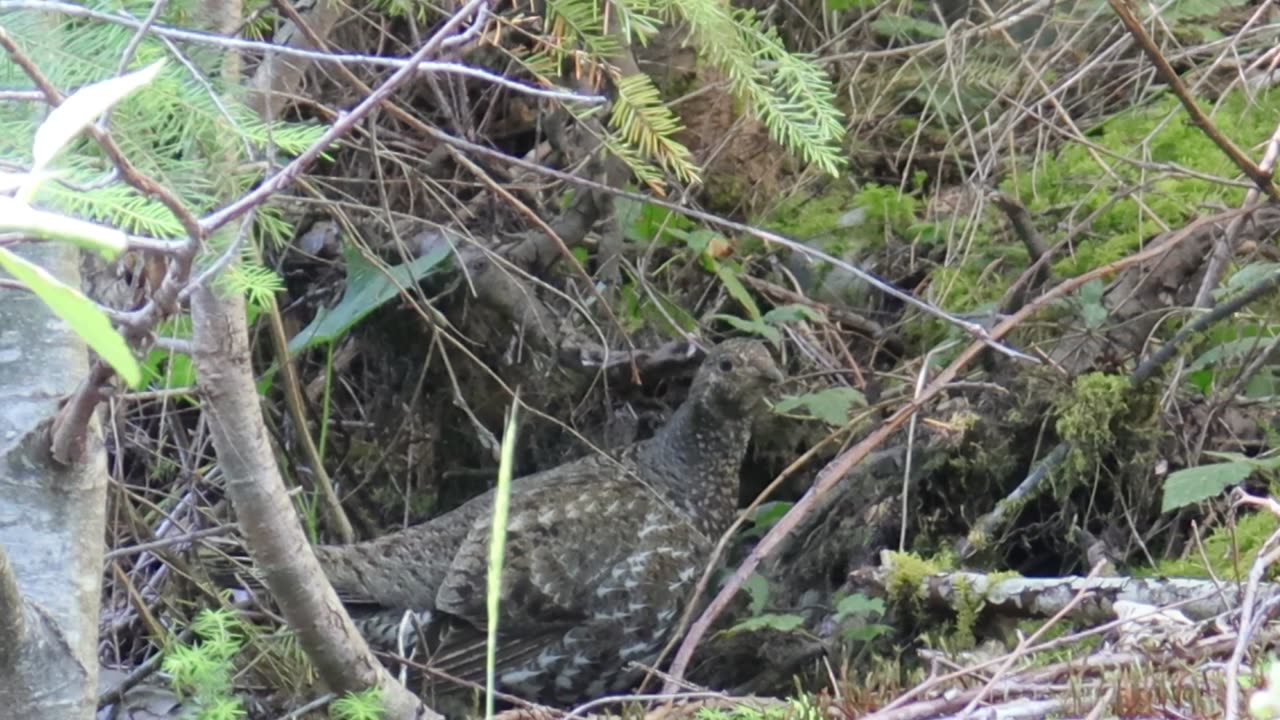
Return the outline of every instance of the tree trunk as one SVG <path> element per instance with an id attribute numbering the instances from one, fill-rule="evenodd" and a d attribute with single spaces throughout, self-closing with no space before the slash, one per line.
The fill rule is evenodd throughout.
<path id="1" fill-rule="evenodd" d="M 388 716 L 398 720 L 432 715 L 378 663 L 346 613 L 315 559 L 287 494 L 264 425 L 251 366 L 244 299 L 237 293 L 225 293 L 206 284 L 192 293 L 193 349 L 199 388 L 228 495 L 234 507 L 251 556 L 263 574 L 263 580 L 325 682 L 336 692 L 358 691 L 374 685 L 379 686 Z"/>
<path id="2" fill-rule="evenodd" d="M 76 465 L 63 467 L 49 455 L 49 426 L 60 402 L 89 374 L 85 344 L 32 293 L 0 288 L 0 709 L 0 715 L 27 720 L 74 720 L 93 717 L 96 704 L 98 618 L 103 557 L 106 477 L 105 455 L 96 421 L 88 427 L 84 455 Z M 79 250 L 68 245 L 49 243 L 20 246 L 17 251 L 72 286 L 79 286 Z"/>

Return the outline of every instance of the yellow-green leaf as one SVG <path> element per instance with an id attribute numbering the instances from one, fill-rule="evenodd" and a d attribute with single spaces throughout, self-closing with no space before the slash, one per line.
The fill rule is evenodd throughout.
<path id="1" fill-rule="evenodd" d="M 143 379 L 139 364 L 124 339 L 112 326 L 105 314 L 90 300 L 78 290 L 63 283 L 43 269 L 4 248 L 0 248 L 0 267 L 29 288 L 59 317 L 69 324 L 78 335 L 132 387 L 139 387 Z"/>
<path id="2" fill-rule="evenodd" d="M 38 171 L 44 168 L 61 149 L 82 130 L 97 120 L 100 115 L 131 92 L 151 82 L 166 62 L 162 59 L 140 70 L 82 87 L 69 96 L 49 114 L 36 133 L 33 144 L 34 171 Z"/>
<path id="3" fill-rule="evenodd" d="M 810 416 L 838 428 L 848 422 L 849 412 L 854 406 L 866 406 L 866 400 L 862 393 L 853 388 L 843 387 L 833 387 L 814 393 L 785 398 L 775 404 L 774 409 L 778 412 L 790 412 L 804 407 Z"/>
<path id="4" fill-rule="evenodd" d="M 126 249 L 127 236 L 119 230 L 53 212 L 38 210 L 15 198 L 0 197 L 0 230 L 16 233 L 48 240 L 63 240 L 97 252 L 109 259 L 113 259 Z"/>

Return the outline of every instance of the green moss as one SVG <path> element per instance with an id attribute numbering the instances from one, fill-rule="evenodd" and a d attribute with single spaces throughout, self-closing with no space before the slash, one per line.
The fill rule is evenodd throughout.
<path id="1" fill-rule="evenodd" d="M 1062 438 L 1072 444 L 1070 462 L 1073 469 L 1080 473 L 1088 472 L 1092 458 L 1098 457 L 1117 442 L 1113 424 L 1116 419 L 1128 415 L 1130 408 L 1129 402 L 1133 391 L 1127 378 L 1103 373 L 1090 373 L 1076 379 L 1071 392 L 1057 400 L 1057 431 Z"/>
<path id="2" fill-rule="evenodd" d="M 984 597 L 975 592 L 971 584 L 965 578 L 958 578 L 955 582 L 955 631 L 953 637 L 956 649 L 971 649 L 976 643 L 974 631 L 979 616 L 985 604 Z"/>
<path id="3" fill-rule="evenodd" d="M 1215 577 L 1237 582 L 1243 581 L 1261 549 L 1267 540 L 1280 526 L 1280 520 L 1268 512 L 1257 512 L 1241 516 L 1233 527 L 1221 526 L 1202 541 L 1204 555 L 1192 548 L 1184 558 L 1159 562 L 1151 574 L 1169 577 Z M 1277 571 L 1273 570 L 1268 577 L 1275 577 Z"/>
<path id="4" fill-rule="evenodd" d="M 927 577 L 945 570 L 945 563 L 935 559 L 927 559 L 915 553 L 906 553 L 890 552 L 889 557 L 890 574 L 885 583 L 885 588 L 890 602 L 896 603 L 912 616 L 920 614 L 924 597 L 924 582 Z"/>
<path id="5" fill-rule="evenodd" d="M 887 236 L 910 239 L 917 225 L 923 202 L 914 194 L 901 192 L 894 187 L 870 183 L 855 191 L 836 185 L 817 195 L 786 199 L 758 221 L 764 227 L 796 239 L 824 241 L 827 251 L 839 253 L 851 250 L 857 252 L 882 247 Z M 848 223 L 846 216 L 860 210 L 862 218 Z"/>
<path id="6" fill-rule="evenodd" d="M 794 196 L 786 199 L 766 214 L 760 223 L 765 227 L 791 237 L 805 240 L 826 235 L 838 229 L 840 217 L 854 207 L 853 194 L 846 189 L 835 187 L 815 196 Z"/>
<path id="7" fill-rule="evenodd" d="M 1174 165 L 1208 175 L 1236 177 L 1240 174 L 1231 162 L 1191 120 L 1172 95 L 1148 105 L 1117 114 L 1089 131 L 1090 147 L 1080 143 L 1067 143 L 1054 158 L 1039 159 L 1033 171 L 1010 177 L 1001 188 L 1019 197 L 1035 217 L 1057 216 L 1077 222 L 1092 215 L 1089 235 L 1078 240 L 1071 250 L 1056 261 L 1053 268 L 1061 276 L 1077 275 L 1133 252 L 1145 238 L 1162 230 L 1156 218 L 1173 228 L 1182 226 L 1206 205 L 1236 206 L 1241 202 L 1245 189 L 1195 177 L 1164 177 L 1152 182 L 1152 164 Z M 1274 130 L 1272 120 L 1280 110 L 1280 91 L 1257 94 L 1252 100 L 1238 90 L 1223 97 L 1216 110 L 1202 101 L 1220 130 L 1240 147 L 1251 147 L 1266 140 Z M 1145 169 L 1120 160 L 1104 151 L 1143 161 Z M 1119 197 L 1133 187 L 1143 188 L 1132 196 Z"/>

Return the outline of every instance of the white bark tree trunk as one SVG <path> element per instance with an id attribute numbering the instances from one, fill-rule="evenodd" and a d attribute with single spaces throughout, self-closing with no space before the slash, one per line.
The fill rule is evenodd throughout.
<path id="1" fill-rule="evenodd" d="M 96 422 L 89 425 L 84 457 L 75 465 L 63 468 L 49 456 L 49 425 L 60 403 L 89 374 L 85 344 L 32 293 L 0 288 L 0 716 L 33 720 L 76 720 L 94 717 L 97 693 L 97 638 L 104 537 L 106 474 L 105 454 Z M 45 243 L 19 246 L 16 250 L 75 288 L 79 286 L 79 250 L 66 244 Z"/>

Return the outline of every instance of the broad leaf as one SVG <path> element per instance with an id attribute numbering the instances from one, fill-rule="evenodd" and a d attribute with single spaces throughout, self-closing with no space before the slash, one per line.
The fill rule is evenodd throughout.
<path id="1" fill-rule="evenodd" d="M 394 266 L 385 271 L 367 262 L 357 249 L 348 247 L 345 253 L 347 265 L 347 279 L 345 292 L 340 302 L 332 308 L 321 309 L 311 323 L 290 341 L 289 350 L 292 355 L 314 346 L 335 341 L 362 319 L 397 295 L 402 288 L 414 285 L 447 258 L 452 250 L 443 243 L 427 254 L 411 262 Z"/>
<path id="2" fill-rule="evenodd" d="M 745 537 L 757 537 L 761 536 L 770 529 L 790 510 L 794 503 L 789 501 L 773 501 L 762 504 L 755 512 L 752 517 L 752 527 L 744 532 Z"/>
<path id="3" fill-rule="evenodd" d="M 738 271 L 727 264 L 717 264 L 715 273 L 730 295 L 742 305 L 752 320 L 758 320 L 762 317 L 757 305 L 738 277 Z"/>
<path id="4" fill-rule="evenodd" d="M 760 615 L 764 609 L 768 600 L 770 592 L 768 580 L 763 576 L 757 573 L 752 573 L 743 584 L 743 589 L 747 591 L 751 599 L 750 606 L 750 612 L 752 616 Z"/>
<path id="5" fill-rule="evenodd" d="M 1170 474 L 1165 480 L 1162 504 L 1162 513 L 1174 510 L 1217 495 L 1228 487 L 1241 482 L 1250 476 L 1255 468 L 1250 463 L 1242 462 L 1228 462 L 1205 465 L 1180 470 Z"/>
<path id="6" fill-rule="evenodd" d="M 739 330 L 761 336 L 769 340 L 777 346 L 781 341 L 781 336 L 775 328 L 766 324 L 761 320 L 747 320 L 727 314 L 717 313 L 711 318 L 722 320 Z"/>
<path id="7" fill-rule="evenodd" d="M 866 400 L 862 393 L 853 388 L 843 387 L 833 387 L 814 393 L 784 398 L 774 405 L 775 411 L 785 413 L 804 408 L 808 415 L 833 426 L 841 426 L 848 422 L 850 410 L 855 406 L 862 407 L 866 405 Z"/>
<path id="8" fill-rule="evenodd" d="M 838 621 L 850 616 L 861 617 L 877 617 L 883 615 L 885 611 L 885 604 L 882 599 L 869 597 L 860 593 L 856 593 L 841 599 L 836 607 L 836 617 Z"/>
<path id="9" fill-rule="evenodd" d="M 822 312 L 808 306 L 799 304 L 790 304 L 773 308 L 762 316 L 765 322 L 775 324 L 800 321 L 805 320 L 817 322 L 825 322 L 826 318 Z"/>
<path id="10" fill-rule="evenodd" d="M 101 114 L 133 91 L 151 82 L 166 62 L 162 59 L 143 69 L 82 87 L 67 98 L 51 112 L 36 132 L 33 143 L 33 167 L 27 183 L 18 194 L 19 200 L 28 200 L 33 196 L 43 170 L 64 146 L 85 128 L 94 123 Z"/>
<path id="11" fill-rule="evenodd" d="M 845 630 L 843 634 L 844 639 L 849 642 L 860 642 L 867 643 L 872 641 L 881 636 L 889 634 L 893 631 L 892 627 L 881 624 L 870 624 L 858 627 L 852 627 Z"/>
<path id="12" fill-rule="evenodd" d="M 769 629 L 785 633 L 794 631 L 803 626 L 803 617 L 793 614 L 765 614 L 745 620 L 735 625 L 724 632 L 726 636 L 744 632 L 751 632 Z"/>
<path id="13" fill-rule="evenodd" d="M 63 283 L 43 269 L 4 248 L 0 248 L 0 267 L 32 291 L 106 362 L 132 387 L 139 387 L 142 382 L 141 369 L 126 341 L 112 326 L 105 314 L 88 298 L 78 290 Z"/>
<path id="14" fill-rule="evenodd" d="M 59 213 L 39 210 L 31 207 L 24 202 L 12 198 L 0 197 L 0 230 L 12 232 L 47 240 L 63 240 L 97 252 L 109 259 L 113 259 L 126 249 L 127 236 L 119 230 L 63 215 Z"/>

